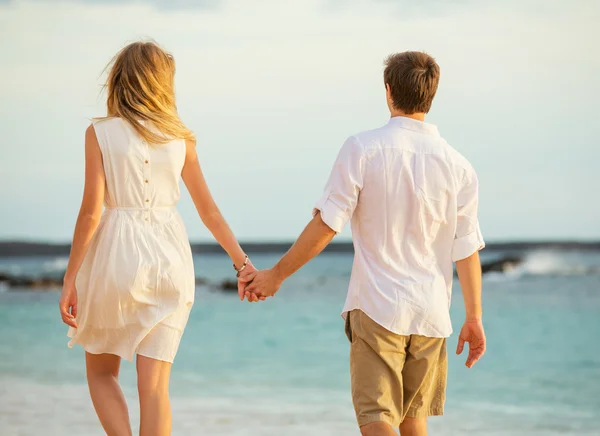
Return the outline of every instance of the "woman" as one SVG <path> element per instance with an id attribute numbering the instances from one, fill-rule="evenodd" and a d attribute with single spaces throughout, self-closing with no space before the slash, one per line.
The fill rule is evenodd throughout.
<path id="1" fill-rule="evenodd" d="M 127 406 L 118 381 L 121 358 L 132 361 L 136 354 L 140 408 L 140 435 L 170 435 L 171 415 L 168 391 L 170 370 L 194 300 L 195 278 L 191 250 L 183 222 L 175 207 L 179 199 L 179 181 L 182 177 L 203 222 L 231 258 L 236 271 L 254 269 L 215 204 L 204 179 L 196 154 L 194 134 L 183 124 L 177 113 L 174 94 L 174 58 L 152 42 L 136 42 L 125 47 L 114 57 L 106 85 L 108 117 L 94 120 L 85 135 L 85 187 L 60 301 L 61 318 L 69 326 L 70 346 L 81 344 L 86 351 L 86 372 L 92 401 L 101 423 L 108 435 L 131 435 Z"/>

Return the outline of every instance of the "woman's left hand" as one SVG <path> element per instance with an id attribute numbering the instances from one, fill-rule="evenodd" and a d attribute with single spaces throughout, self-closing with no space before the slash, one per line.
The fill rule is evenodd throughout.
<path id="1" fill-rule="evenodd" d="M 59 307 L 61 315 L 63 322 L 73 328 L 77 328 L 76 318 L 77 314 L 77 293 L 76 288 L 74 283 L 70 282 L 65 282 L 63 285 L 63 289 L 61 295 L 59 303 Z"/>

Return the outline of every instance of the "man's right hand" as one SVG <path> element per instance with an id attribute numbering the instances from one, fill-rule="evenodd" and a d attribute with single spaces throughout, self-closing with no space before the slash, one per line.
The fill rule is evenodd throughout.
<path id="1" fill-rule="evenodd" d="M 486 350 L 486 339 L 484 329 L 481 320 L 474 320 L 465 322 L 460 332 L 456 353 L 459 356 L 463 351 L 465 342 L 469 343 L 469 354 L 465 365 L 470 368 L 482 357 Z"/>

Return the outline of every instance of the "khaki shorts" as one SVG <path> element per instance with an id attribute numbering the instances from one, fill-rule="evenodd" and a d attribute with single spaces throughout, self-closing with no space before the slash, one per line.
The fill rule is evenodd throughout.
<path id="1" fill-rule="evenodd" d="M 442 415 L 445 399 L 447 369 L 446 338 L 431 338 L 415 335 L 406 336 L 394 334 L 379 325 L 360 310 L 353 310 L 347 314 L 346 325 L 346 333 L 351 343 L 350 352 L 350 365 L 353 402 L 359 426 L 380 421 L 386 422 L 397 429 L 405 417 L 420 418 L 429 416 Z"/>

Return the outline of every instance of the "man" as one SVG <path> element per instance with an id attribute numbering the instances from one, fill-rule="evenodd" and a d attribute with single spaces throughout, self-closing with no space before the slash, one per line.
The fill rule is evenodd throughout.
<path id="1" fill-rule="evenodd" d="M 314 217 L 292 247 L 272 269 L 240 274 L 241 298 L 247 297 L 251 301 L 274 295 L 284 280 L 315 256 L 351 221 L 355 254 L 348 294 L 342 315 L 346 321 L 346 333 L 351 343 L 350 364 L 353 401 L 362 436 L 395 436 L 394 428 L 399 428 L 402 436 L 427 435 L 426 418 L 443 414 L 447 372 L 446 339 L 452 331 L 449 313 L 453 266 L 455 260 L 466 309 L 466 318 L 459 337 L 457 354 L 461 354 L 465 342 L 469 343 L 469 353 L 466 364 L 469 368 L 484 354 L 486 341 L 482 324 L 481 291 L 481 268 L 478 253 L 484 246 L 477 218 L 478 198 L 478 182 L 473 166 L 440 137 L 436 127 L 423 121 L 436 93 L 440 74 L 438 65 L 431 56 L 419 52 L 406 52 L 392 55 L 387 59 L 384 74 L 387 102 L 392 117 L 384 127 L 350 136 L 340 151 L 322 197 L 315 206 Z"/>

